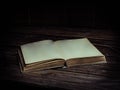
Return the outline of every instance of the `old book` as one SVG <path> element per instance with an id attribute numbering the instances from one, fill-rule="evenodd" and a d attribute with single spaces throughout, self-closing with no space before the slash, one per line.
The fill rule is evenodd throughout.
<path id="1" fill-rule="evenodd" d="M 82 38 L 80 39 L 75 39 L 59 40 L 55 41 L 51 40 L 44 40 L 30 43 L 26 44 L 20 46 L 19 54 L 20 58 L 20 62 L 21 70 L 24 71 L 32 70 L 37 69 L 42 69 L 40 70 L 53 68 L 60 67 L 65 67 L 63 66 L 69 67 L 78 65 L 87 64 L 101 63 L 105 63 L 106 61 L 105 57 L 90 41 L 86 38 Z"/>

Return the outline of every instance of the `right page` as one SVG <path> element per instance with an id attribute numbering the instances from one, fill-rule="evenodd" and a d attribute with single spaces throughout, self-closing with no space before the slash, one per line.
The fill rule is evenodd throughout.
<path id="1" fill-rule="evenodd" d="M 57 52 L 58 50 L 61 55 L 65 60 L 69 59 L 80 58 L 93 57 L 100 56 L 104 56 L 90 41 L 86 38 L 82 38 L 80 39 L 76 39 L 62 40 L 56 41 L 54 44 L 56 48 Z"/>

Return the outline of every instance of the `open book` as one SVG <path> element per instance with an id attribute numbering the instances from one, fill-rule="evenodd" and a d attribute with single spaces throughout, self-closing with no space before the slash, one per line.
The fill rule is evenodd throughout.
<path id="1" fill-rule="evenodd" d="M 46 69 L 58 67 L 65 67 L 63 66 L 69 67 L 77 65 L 85 64 L 98 63 L 102 63 L 106 62 L 105 56 L 86 38 L 82 38 L 80 39 L 75 39 L 59 40 L 55 41 L 49 40 L 44 40 L 30 43 L 22 45 L 20 46 L 21 50 L 19 50 L 19 55 L 21 60 L 20 64 L 23 71 L 31 70 L 35 69 L 39 69 L 38 68 L 42 70 L 42 69 Z"/>

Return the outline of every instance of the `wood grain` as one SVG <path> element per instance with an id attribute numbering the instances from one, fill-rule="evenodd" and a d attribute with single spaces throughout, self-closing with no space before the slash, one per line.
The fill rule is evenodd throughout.
<path id="1" fill-rule="evenodd" d="M 29 87 L 39 88 L 41 87 L 46 88 L 50 88 L 70 90 L 118 90 L 120 89 L 119 84 L 120 86 L 120 75 L 119 73 L 120 69 L 119 58 L 120 60 L 119 52 L 120 48 L 118 46 L 119 44 L 115 42 L 119 39 L 119 34 L 110 30 L 91 30 L 68 28 L 35 28 L 31 28 L 23 29 L 19 28 L 19 30 L 14 29 L 10 31 L 5 33 L 5 36 L 2 36 L 0 40 L 1 40 L 0 47 L 0 61 L 1 59 L 0 67 L 0 71 L 1 75 L 0 80 L 2 80 L 3 84 L 7 84 L 7 82 L 15 82 L 12 84 L 18 83 L 23 84 L 24 88 L 27 84 L 28 86 Z M 76 66 L 69 68 L 57 68 L 48 70 L 44 70 L 42 71 L 38 69 L 34 71 L 30 72 L 22 73 L 20 72 L 20 68 L 18 63 L 19 59 L 17 51 L 20 45 L 26 43 L 40 40 L 45 39 L 51 39 L 56 40 L 60 39 L 73 38 L 82 38 L 80 37 L 85 37 L 89 38 L 92 43 L 106 56 L 107 60 L 108 63 L 104 64 L 84 65 Z"/>

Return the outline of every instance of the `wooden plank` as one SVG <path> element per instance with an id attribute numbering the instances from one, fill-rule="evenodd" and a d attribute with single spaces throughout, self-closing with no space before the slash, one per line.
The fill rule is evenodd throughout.
<path id="1" fill-rule="evenodd" d="M 109 90 L 113 90 L 120 89 L 119 85 L 120 83 L 120 75 L 119 73 L 120 69 L 119 58 L 120 60 L 119 51 L 119 44 L 115 42 L 118 38 L 118 34 L 117 34 L 112 31 L 107 31 L 91 30 L 71 29 L 67 28 L 56 30 L 56 28 L 50 28 L 46 32 L 46 28 L 42 28 L 42 29 L 37 28 L 33 29 L 31 27 L 30 31 L 29 29 L 17 30 L 10 31 L 10 33 L 5 33 L 5 36 L 1 36 L 4 38 L 0 38 L 2 42 L 1 44 L 0 42 L 0 60 L 3 60 L 0 64 L 0 71 L 1 75 L 0 79 L 4 81 L 5 80 L 15 81 L 23 83 L 27 83 L 29 85 L 35 85 L 49 87 L 54 87 L 67 89 L 74 90 L 81 90 L 79 89 L 86 90 L 104 90 L 108 89 Z M 19 47 L 19 45 L 26 43 L 43 39 L 48 39 L 50 38 L 54 40 L 60 39 L 73 38 L 77 38 L 80 37 L 88 37 L 95 46 L 106 56 L 108 63 L 106 64 L 85 65 L 73 66 L 75 67 L 67 68 L 58 68 L 42 71 L 38 69 L 33 72 L 23 73 L 20 72 L 18 61 L 19 60 L 17 50 Z M 68 33 L 67 29 L 68 30 L 70 31 Z"/>
<path id="2" fill-rule="evenodd" d="M 75 37 L 84 37 L 93 38 L 91 37 L 98 39 L 102 39 L 106 40 L 104 39 L 108 40 L 115 39 L 117 36 L 118 38 L 118 33 L 114 31 L 110 30 L 100 30 L 96 29 L 98 30 L 92 29 L 86 29 L 82 28 L 84 29 L 76 28 L 46 28 L 32 27 L 25 27 L 23 28 L 18 28 L 12 29 L 12 32 L 15 32 L 23 34 L 24 33 L 31 34 L 35 35 L 33 34 L 37 35 L 35 34 L 50 35 L 54 36 L 52 35 L 57 36 L 66 36 L 70 37 L 68 36 Z M 99 34 L 99 36 L 96 35 Z"/>

